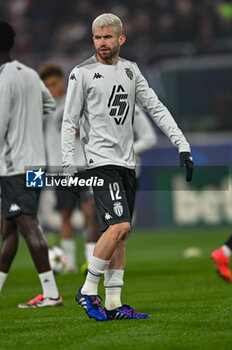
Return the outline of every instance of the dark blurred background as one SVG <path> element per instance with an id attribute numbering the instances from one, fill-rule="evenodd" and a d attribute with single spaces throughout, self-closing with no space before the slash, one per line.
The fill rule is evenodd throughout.
<path id="1" fill-rule="evenodd" d="M 168 57 L 190 57 L 232 52 L 232 6 L 231 1 L 221 0 L 156 0 L 110 1 L 106 2 L 101 0 L 96 1 L 84 0 L 10 0 L 0 2 L 0 16 L 9 20 L 17 31 L 17 38 L 16 53 L 27 60 L 31 60 L 37 65 L 41 59 L 50 58 L 50 55 L 55 56 L 76 55 L 76 60 L 80 61 L 92 52 L 91 33 L 91 23 L 96 16 L 104 12 L 113 12 L 123 20 L 125 33 L 128 37 L 127 43 L 123 51 L 128 55 L 146 65 L 152 65 Z"/>

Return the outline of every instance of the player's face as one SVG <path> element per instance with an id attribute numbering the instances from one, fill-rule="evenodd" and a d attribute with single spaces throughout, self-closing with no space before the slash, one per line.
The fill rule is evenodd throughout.
<path id="1" fill-rule="evenodd" d="M 62 77 L 54 75 L 47 77 L 44 81 L 44 83 L 54 98 L 58 98 L 62 96 L 64 93 L 64 85 Z"/>
<path id="2" fill-rule="evenodd" d="M 115 30 L 113 27 L 105 27 L 101 28 L 95 28 L 93 32 L 93 40 L 98 56 L 99 60 L 103 63 L 111 64 L 115 64 L 115 59 L 116 61 L 119 53 L 120 47 L 125 41 L 125 36 L 123 35 L 119 35 Z"/>

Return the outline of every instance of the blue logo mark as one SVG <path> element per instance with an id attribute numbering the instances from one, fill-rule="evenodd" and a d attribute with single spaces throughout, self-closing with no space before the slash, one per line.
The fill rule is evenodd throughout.
<path id="1" fill-rule="evenodd" d="M 44 186 L 44 175 L 45 171 L 44 171 L 40 168 L 41 169 L 34 171 L 36 170 L 27 170 L 26 173 L 26 187 L 35 188 L 39 188 Z"/>

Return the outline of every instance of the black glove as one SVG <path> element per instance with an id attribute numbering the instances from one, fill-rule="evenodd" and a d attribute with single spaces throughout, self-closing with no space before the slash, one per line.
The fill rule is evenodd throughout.
<path id="1" fill-rule="evenodd" d="M 80 197 L 79 188 L 79 184 L 75 185 L 75 182 L 71 181 L 70 183 L 71 178 L 72 179 L 74 180 L 77 176 L 78 178 L 78 172 L 76 167 L 74 166 L 70 166 L 68 167 L 64 167 L 63 170 L 63 176 L 66 180 L 68 185 L 67 188 L 67 189 L 73 193 L 78 197 Z"/>
<path id="2" fill-rule="evenodd" d="M 180 152 L 180 167 L 186 167 L 186 181 L 189 182 L 191 181 L 193 173 L 193 167 L 194 165 L 193 160 L 191 156 L 190 152 Z"/>
<path id="3" fill-rule="evenodd" d="M 70 181 L 70 177 L 74 178 L 73 179 L 73 180 L 77 177 L 79 176 L 78 172 L 75 173 L 71 175 L 71 176 L 67 178 L 68 182 L 68 184 L 69 184 L 67 188 L 68 188 L 68 190 L 72 192 L 74 194 L 79 198 L 80 196 L 80 188 L 78 184 L 76 186 L 74 181 L 74 184 L 72 181 L 72 185 L 69 181 Z"/>

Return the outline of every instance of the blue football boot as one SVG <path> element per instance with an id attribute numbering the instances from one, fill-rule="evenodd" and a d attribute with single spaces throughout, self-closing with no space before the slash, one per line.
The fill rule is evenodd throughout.
<path id="1" fill-rule="evenodd" d="M 124 304 L 124 305 L 121 306 L 115 309 L 111 310 L 104 309 L 108 320 L 112 320 L 131 319 L 143 319 L 150 318 L 150 316 L 146 314 L 139 313 L 134 310 L 129 306 Z"/>
<path id="2" fill-rule="evenodd" d="M 81 293 L 81 291 L 82 287 L 81 287 L 76 295 L 76 300 L 79 304 L 79 305 L 83 307 L 86 313 L 89 317 L 89 318 L 93 318 L 98 321 L 107 321 L 108 319 L 105 312 L 102 307 L 101 302 L 101 297 L 97 295 L 86 295 Z"/>

